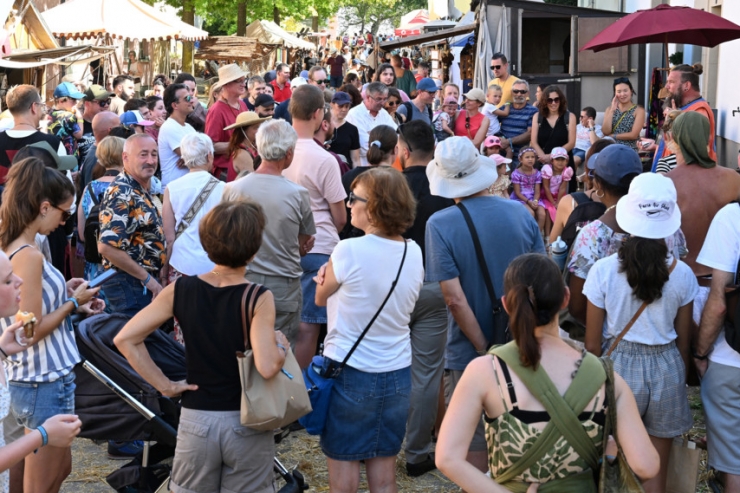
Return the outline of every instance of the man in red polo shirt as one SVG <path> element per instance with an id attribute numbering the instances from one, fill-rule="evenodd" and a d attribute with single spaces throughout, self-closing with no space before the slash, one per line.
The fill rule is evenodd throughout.
<path id="1" fill-rule="evenodd" d="M 205 133 L 212 139 L 214 146 L 214 158 L 212 174 L 217 178 L 232 181 L 236 176 L 231 157 L 228 151 L 229 141 L 234 130 L 225 130 L 225 128 L 235 123 L 239 114 L 247 111 L 247 107 L 242 98 L 246 92 L 245 85 L 247 74 L 241 70 L 237 64 L 231 64 L 219 68 L 218 73 L 219 81 L 213 86 L 217 89 L 222 87 L 219 99 L 210 108 L 207 113 L 205 125 Z"/>
<path id="2" fill-rule="evenodd" d="M 290 76 L 291 74 L 289 65 L 280 62 L 276 67 L 276 79 L 270 82 L 273 87 L 273 97 L 276 103 L 280 103 L 291 98 L 292 91 L 290 85 Z"/>

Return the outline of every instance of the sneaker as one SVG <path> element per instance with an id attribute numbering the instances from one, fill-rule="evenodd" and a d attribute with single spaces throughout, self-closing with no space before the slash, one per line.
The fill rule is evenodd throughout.
<path id="1" fill-rule="evenodd" d="M 406 467 L 407 475 L 411 477 L 417 477 L 435 469 L 436 469 L 435 461 L 433 452 L 427 458 L 427 459 L 419 463 L 413 464 L 407 462 Z"/>
<path id="2" fill-rule="evenodd" d="M 111 440 L 108 443 L 108 449 L 107 454 L 109 459 L 116 460 L 124 460 L 133 458 L 143 451 L 144 445 L 143 441 L 119 442 Z"/>

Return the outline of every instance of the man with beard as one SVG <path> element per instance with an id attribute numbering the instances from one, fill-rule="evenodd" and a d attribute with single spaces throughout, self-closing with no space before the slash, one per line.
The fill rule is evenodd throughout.
<path id="1" fill-rule="evenodd" d="M 491 64 L 491 70 L 494 76 L 489 85 L 499 85 L 502 89 L 502 96 L 501 103 L 513 103 L 514 99 L 512 92 L 513 87 L 520 79 L 514 76 L 509 73 L 509 64 L 506 56 L 502 53 L 496 53 L 492 55 Z"/>
<path id="2" fill-rule="evenodd" d="M 275 110 L 275 101 L 273 97 L 267 94 L 261 94 L 254 100 L 254 110 L 258 115 L 261 118 L 273 117 Z"/>
<path id="3" fill-rule="evenodd" d="M 527 99 L 529 91 L 529 84 L 524 80 L 520 80 L 515 81 L 512 87 L 513 102 L 507 117 L 501 119 L 501 130 L 505 138 L 501 139 L 501 148 L 504 150 L 511 148 L 515 162 L 519 162 L 516 157 L 519 150 L 523 145 L 527 145 L 530 141 L 533 116 L 538 112 L 537 108 L 527 103 Z"/>
<path id="4" fill-rule="evenodd" d="M 693 65 L 682 64 L 671 69 L 667 79 L 665 87 L 670 93 L 671 105 L 665 110 L 664 114 L 674 110 L 698 112 L 709 120 L 710 131 L 709 136 L 709 156 L 713 161 L 717 161 L 715 142 L 715 119 L 710 105 L 701 95 L 699 84 L 699 76 L 703 71 L 702 65 L 698 63 Z M 655 171 L 658 161 L 663 158 L 672 154 L 665 144 L 665 140 L 662 140 L 655 154 L 652 170 Z"/>
<path id="5" fill-rule="evenodd" d="M 125 104 L 134 94 L 134 81 L 132 77 L 127 75 L 118 75 L 113 81 L 113 90 L 115 94 L 111 101 L 110 110 L 116 113 L 120 116 L 125 110 L 124 109 Z"/>
<path id="6" fill-rule="evenodd" d="M 326 307 L 318 307 L 315 303 L 316 284 L 313 280 L 321 266 L 327 263 L 332 252 L 339 240 L 338 231 L 342 230 L 347 220 L 344 200 L 347 196 L 342 185 L 339 168 L 336 161 L 330 154 L 314 141 L 314 135 L 322 124 L 326 112 L 323 92 L 319 87 L 306 84 L 295 89 L 292 94 L 289 110 L 292 116 L 294 129 L 298 137 L 291 166 L 283 172 L 283 176 L 308 190 L 316 228 L 315 243 L 311 252 L 301 258 L 302 275 L 301 282 L 303 293 L 303 306 L 300 326 L 294 349 L 296 358 L 303 369 L 307 367 L 315 353 L 318 341 L 320 325 L 327 322 Z"/>

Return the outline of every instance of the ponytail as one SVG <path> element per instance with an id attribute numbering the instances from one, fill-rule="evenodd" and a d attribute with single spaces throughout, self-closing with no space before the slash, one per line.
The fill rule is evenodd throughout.
<path id="1" fill-rule="evenodd" d="M 539 342 L 534 334 L 536 328 L 550 323 L 558 314 L 565 295 L 565 288 L 557 265 L 549 258 L 540 254 L 526 254 L 515 258 L 504 273 L 504 284 L 506 308 L 509 315 L 509 326 L 520 353 L 520 360 L 525 367 L 537 368 L 541 357 Z"/>
<path id="2" fill-rule="evenodd" d="M 53 206 L 57 207 L 75 194 L 74 186 L 64 174 L 53 168 L 46 167 L 41 159 L 30 157 L 12 164 L 7 176 L 5 188 L 2 194 L 2 205 L 0 205 L 0 246 L 4 248 L 20 236 L 25 229 L 39 215 L 42 202 L 47 201 Z"/>
<path id="3" fill-rule="evenodd" d="M 669 268 L 666 264 L 668 249 L 664 239 L 653 239 L 631 236 L 621 246 L 618 253 L 620 264 L 620 272 L 626 273 L 627 279 L 635 297 L 648 304 L 661 298 L 663 286 L 669 279 Z"/>
<path id="4" fill-rule="evenodd" d="M 385 160 L 395 149 L 398 139 L 396 131 L 392 127 L 385 125 L 380 125 L 370 130 L 368 150 L 366 157 L 369 164 L 376 166 Z"/>

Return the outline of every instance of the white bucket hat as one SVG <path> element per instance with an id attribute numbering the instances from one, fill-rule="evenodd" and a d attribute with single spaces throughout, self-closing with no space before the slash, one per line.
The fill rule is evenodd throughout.
<path id="1" fill-rule="evenodd" d="M 619 227 L 629 234 L 640 237 L 654 239 L 661 239 L 671 236 L 679 229 L 681 222 L 681 213 L 677 205 L 677 192 L 672 180 L 658 173 L 643 173 L 633 179 L 630 185 L 628 194 L 624 196 L 618 201 L 616 209 L 616 219 Z"/>
<path id="2" fill-rule="evenodd" d="M 497 180 L 496 162 L 480 154 L 470 139 L 463 137 L 450 137 L 439 143 L 435 149 L 434 158 L 427 166 L 426 171 L 430 184 L 430 190 L 432 194 L 451 199 L 470 196 L 487 188 Z"/>

